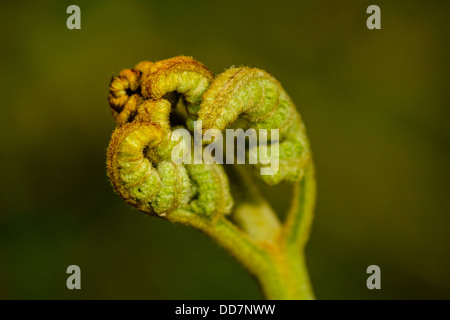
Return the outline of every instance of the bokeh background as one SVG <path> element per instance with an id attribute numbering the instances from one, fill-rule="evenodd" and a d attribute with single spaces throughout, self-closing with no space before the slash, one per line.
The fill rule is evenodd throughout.
<path id="1" fill-rule="evenodd" d="M 258 299 L 262 297 L 255 282 L 228 254 L 200 232 L 140 214 L 127 206 L 113 191 L 106 177 L 105 153 L 114 125 L 107 102 L 108 83 L 112 75 L 143 60 L 160 60 L 181 54 L 193 56 L 218 74 L 231 65 L 250 65 L 267 70 L 280 81 L 296 103 L 305 121 L 313 149 L 317 168 L 318 190 L 316 217 L 307 251 L 307 258 L 313 285 L 318 299 L 450 299 L 449 168 L 450 152 L 448 62 L 449 52 L 448 15 L 450 3 L 441 1 L 241 1 L 76 1 L 2 1 L 0 5 L 0 98 L 1 104 L 0 147 L 0 299 Z M 72 264 L 80 265 L 82 272 L 82 290 L 69 291 L 66 287 L 66 267 Z M 366 288 L 366 267 L 372 264 L 381 266 L 382 289 L 371 291 Z M 380 5 L 382 14 L 382 30 L 366 29 L 366 8 L 372 4 Z M 81 7 L 81 30 L 68 30 L 66 9 L 72 3 Z M 272 204 L 281 211 L 285 206 L 286 185 L 272 191 Z"/>

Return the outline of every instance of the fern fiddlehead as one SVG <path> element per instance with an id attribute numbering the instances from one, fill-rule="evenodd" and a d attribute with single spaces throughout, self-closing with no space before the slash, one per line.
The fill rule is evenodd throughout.
<path id="1" fill-rule="evenodd" d="M 258 278 L 266 297 L 276 299 L 313 299 L 304 261 L 303 250 L 311 224 L 315 193 L 315 181 L 309 145 L 301 118 L 291 100 L 277 80 L 264 71 L 249 67 L 231 68 L 216 77 L 203 65 L 189 57 L 176 57 L 154 63 L 142 62 L 133 69 L 124 70 L 110 82 L 109 101 L 117 126 L 112 135 L 107 156 L 107 171 L 113 186 L 117 192 L 128 204 L 145 213 L 158 215 L 170 221 L 186 224 L 201 230 L 217 241 L 239 260 L 248 270 Z M 216 163 L 173 163 L 171 156 L 178 142 L 173 133 L 170 114 L 181 111 L 185 123 L 181 125 L 195 131 L 192 121 L 203 121 L 203 132 L 209 129 L 223 131 L 232 125 L 240 118 L 245 120 L 246 126 L 260 132 L 259 139 L 267 140 L 270 145 L 260 144 L 253 151 L 260 155 L 270 152 L 280 160 L 273 174 L 258 176 L 265 182 L 271 185 L 284 181 L 294 182 L 294 199 L 286 220 L 283 224 L 267 203 L 256 190 L 249 175 L 243 169 L 238 169 L 237 174 L 242 180 L 241 187 L 246 186 L 247 196 L 234 203 L 227 175 L 221 165 Z M 264 167 L 260 162 L 253 166 L 258 169 Z M 193 141 L 189 139 L 185 144 L 192 145 Z"/>

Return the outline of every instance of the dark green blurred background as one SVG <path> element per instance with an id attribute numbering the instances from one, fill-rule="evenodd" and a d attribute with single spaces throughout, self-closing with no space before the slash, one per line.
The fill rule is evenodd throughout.
<path id="1" fill-rule="evenodd" d="M 0 298 L 44 298 L 241 299 L 257 299 L 262 297 L 255 282 L 229 255 L 200 232 L 143 215 L 129 208 L 113 191 L 106 177 L 105 152 L 114 126 L 107 101 L 108 84 L 112 75 L 143 60 L 160 60 L 181 54 L 193 56 L 218 74 L 231 65 L 250 65 L 267 70 L 280 81 L 296 103 L 306 123 L 317 166 L 318 194 L 316 217 L 307 251 L 308 265 L 318 299 L 363 299 L 450 298 L 449 170 L 450 146 L 448 73 L 449 69 L 448 16 L 450 3 L 442 1 L 254 1 L 190 1 L 46 1 L 38 2 L 2 1 L 0 7 L 1 128 L 0 245 Z M 69 291 L 66 287 L 66 267 L 72 264 L 80 265 L 82 272 L 82 291 Z M 366 267 L 372 264 L 381 266 L 382 289 L 371 291 L 366 288 Z M 382 14 L 382 30 L 366 29 L 366 8 L 372 4 L 380 5 Z M 82 30 L 68 30 L 66 8 L 71 4 L 80 5 Z M 274 206 L 281 210 L 287 200 L 283 186 L 276 188 Z"/>

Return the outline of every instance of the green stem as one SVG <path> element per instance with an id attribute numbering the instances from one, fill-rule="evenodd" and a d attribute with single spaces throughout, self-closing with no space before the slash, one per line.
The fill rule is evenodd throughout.
<path id="1" fill-rule="evenodd" d="M 298 252 L 289 252 L 287 249 L 282 251 L 275 252 L 271 254 L 272 262 L 272 268 L 269 274 L 264 274 L 258 278 L 262 286 L 264 292 L 267 299 L 282 300 L 310 300 L 314 299 L 314 296 L 310 282 L 303 254 Z"/>
<path id="2" fill-rule="evenodd" d="M 316 193 L 316 184 L 314 172 L 314 167 L 311 160 L 307 166 L 306 166 L 303 178 L 294 187 L 293 200 L 284 225 L 284 236 L 287 246 L 292 248 L 294 250 L 303 250 L 304 247 L 308 239 L 313 218 Z"/>
<path id="3" fill-rule="evenodd" d="M 222 217 L 214 220 L 208 219 L 204 217 L 200 217 L 192 212 L 179 209 L 167 215 L 168 220 L 189 225 L 202 231 L 215 240 L 235 257 L 238 261 L 242 263 L 246 269 L 258 279 L 262 287 L 263 292 L 268 299 L 314 299 L 304 261 L 303 255 L 298 252 L 290 250 L 288 246 L 278 243 L 275 245 L 264 242 L 258 242 L 254 240 L 240 230 L 228 220 Z"/>

